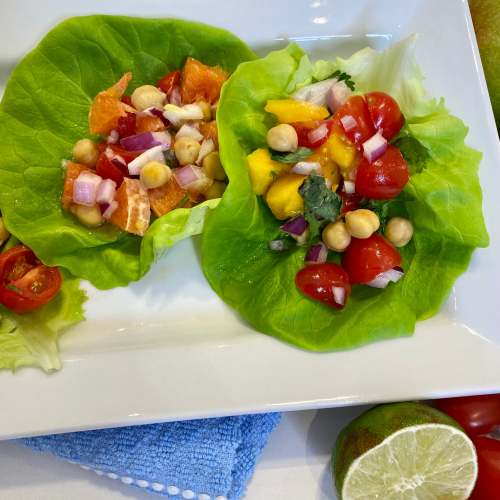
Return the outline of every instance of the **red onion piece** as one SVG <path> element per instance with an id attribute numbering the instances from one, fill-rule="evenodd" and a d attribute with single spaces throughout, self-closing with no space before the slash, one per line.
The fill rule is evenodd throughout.
<path id="1" fill-rule="evenodd" d="M 325 181 L 327 189 L 331 190 L 333 185 L 331 180 L 325 178 Z"/>
<path id="2" fill-rule="evenodd" d="M 323 175 L 323 171 L 319 162 L 311 162 L 301 161 L 294 166 L 290 172 L 302 175 L 309 175 L 313 169 L 319 175 Z"/>
<path id="3" fill-rule="evenodd" d="M 371 163 L 372 163 L 382 156 L 386 152 L 387 146 L 387 140 L 382 136 L 382 132 L 380 130 L 374 135 L 370 139 L 363 143 L 363 156 Z"/>
<path id="4" fill-rule="evenodd" d="M 199 166 L 201 166 L 205 157 L 209 154 L 215 151 L 215 146 L 213 138 L 205 138 L 201 146 L 200 150 L 196 163 Z"/>
<path id="5" fill-rule="evenodd" d="M 159 145 L 148 150 L 143 153 L 128 164 L 128 171 L 130 175 L 139 175 L 142 168 L 148 163 L 152 161 L 157 161 L 161 163 L 165 164 L 165 161 L 163 153 L 163 149 L 161 145 Z"/>
<path id="6" fill-rule="evenodd" d="M 181 168 L 173 174 L 180 187 L 194 193 L 202 193 L 213 183 L 213 179 L 209 178 L 202 168 L 192 165 L 188 165 Z"/>
<path id="7" fill-rule="evenodd" d="M 302 215 L 299 215 L 287 222 L 282 226 L 280 227 L 280 231 L 293 235 L 297 236 L 301 236 L 309 226 L 309 224 Z"/>
<path id="8" fill-rule="evenodd" d="M 73 201 L 77 204 L 88 206 L 93 206 L 96 202 L 96 196 L 100 185 L 102 181 L 101 177 L 84 170 L 74 182 L 73 189 Z"/>
<path id="9" fill-rule="evenodd" d="M 308 134 L 308 139 L 311 143 L 315 143 L 323 138 L 328 135 L 329 131 L 327 125 L 323 124 L 321 125 L 315 129 L 311 130 Z"/>
<path id="10" fill-rule="evenodd" d="M 358 126 L 358 124 L 354 117 L 350 115 L 346 115 L 339 119 L 340 120 L 342 124 L 345 131 L 346 132 L 348 132 Z"/>
<path id="11" fill-rule="evenodd" d="M 152 107 L 145 109 L 143 112 L 145 115 L 155 117 L 159 117 L 159 118 L 163 117 L 163 110 L 155 107 Z"/>
<path id="12" fill-rule="evenodd" d="M 334 297 L 335 302 L 340 305 L 345 305 L 345 288 L 343 287 L 338 287 L 334 286 L 333 285 L 332 290 Z"/>
<path id="13" fill-rule="evenodd" d="M 168 132 L 153 132 L 149 131 L 130 136 L 126 138 L 121 139 L 120 143 L 127 151 L 137 151 L 148 150 L 157 146 L 161 146 L 165 150 L 169 148 L 171 143 L 171 138 Z"/>
<path id="14" fill-rule="evenodd" d="M 344 81 L 339 81 L 341 82 L 337 82 L 331 87 L 326 96 L 326 103 L 330 110 L 334 113 L 344 104 L 346 103 L 351 94 L 351 90 L 347 86 Z"/>
<path id="15" fill-rule="evenodd" d="M 101 214 L 101 217 L 104 214 L 109 207 L 110 204 L 108 203 L 103 203 L 105 204 L 100 204 L 99 206 Z"/>
<path id="16" fill-rule="evenodd" d="M 170 103 L 179 107 L 182 107 L 182 101 L 179 89 L 179 86 L 174 86 L 170 96 Z"/>
<path id="17" fill-rule="evenodd" d="M 104 151 L 105 155 L 107 156 L 111 163 L 121 170 L 122 172 L 127 173 L 128 173 L 128 168 L 126 163 L 124 159 L 119 155 L 115 154 L 111 148 L 107 147 Z"/>
<path id="18" fill-rule="evenodd" d="M 109 135 L 106 141 L 107 144 L 118 144 L 119 140 L 120 140 L 120 136 L 117 130 L 112 130 Z"/>
<path id="19" fill-rule="evenodd" d="M 323 242 L 319 242 L 318 244 L 312 245 L 310 251 L 305 259 L 305 264 L 317 264 L 326 262 L 327 257 L 328 253 L 328 248 Z"/>
<path id="20" fill-rule="evenodd" d="M 110 218 L 113 213 L 118 207 L 118 202 L 116 201 L 112 201 L 103 212 L 102 207 L 104 206 L 101 206 L 101 213 L 102 217 L 106 219 L 110 219 Z"/>
<path id="21" fill-rule="evenodd" d="M 355 183 L 352 181 L 344 181 L 344 192 L 347 194 L 355 194 Z"/>
<path id="22" fill-rule="evenodd" d="M 179 130 L 175 135 L 175 139 L 177 140 L 183 137 L 188 137 L 193 139 L 198 142 L 202 140 L 204 136 L 193 126 L 191 124 L 185 123 Z"/>
<path id="23" fill-rule="evenodd" d="M 100 204 L 105 204 L 105 203 L 109 204 L 113 201 L 117 184 L 116 182 L 110 179 L 104 179 L 99 186 L 96 197 L 96 202 Z"/>
<path id="24" fill-rule="evenodd" d="M 382 273 L 373 280 L 365 284 L 373 287 L 383 289 L 391 282 L 397 282 L 404 274 L 403 268 L 397 266 L 389 270 L 383 273 Z"/>

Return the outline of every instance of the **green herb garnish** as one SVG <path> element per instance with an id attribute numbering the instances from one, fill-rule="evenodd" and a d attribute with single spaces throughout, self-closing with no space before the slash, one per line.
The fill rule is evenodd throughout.
<path id="1" fill-rule="evenodd" d="M 272 171 L 269 174 L 269 176 L 273 178 L 275 181 L 277 178 L 277 176 L 276 172 Z"/>
<path id="2" fill-rule="evenodd" d="M 427 148 L 413 136 L 410 129 L 406 123 L 397 135 L 391 140 L 391 144 L 399 150 L 406 162 L 411 175 L 422 172 L 427 166 L 427 162 L 431 157 Z"/>
<path id="3" fill-rule="evenodd" d="M 385 200 L 375 200 L 363 198 L 357 208 L 358 209 L 365 209 L 373 211 L 378 217 L 380 222 L 380 226 L 377 233 L 381 234 L 385 234 L 386 225 L 389 219 L 388 213 L 390 204 L 394 202 L 400 202 L 413 201 L 413 198 L 403 192 L 399 197 Z"/>
<path id="4" fill-rule="evenodd" d="M 271 155 L 271 160 L 278 161 L 286 163 L 295 163 L 299 162 L 303 159 L 309 157 L 315 150 L 304 147 L 299 147 L 296 152 L 289 152 L 291 153 L 277 151 L 271 148 L 268 149 Z"/>
<path id="5" fill-rule="evenodd" d="M 190 195 L 188 194 L 176 205 L 175 209 L 184 207 L 188 202 L 190 199 Z"/>
<path id="6" fill-rule="evenodd" d="M 19 289 L 12 285 L 6 285 L 6 289 L 12 290 L 13 291 L 21 295 L 21 296 L 25 295 Z"/>
<path id="7" fill-rule="evenodd" d="M 336 78 L 340 81 L 344 81 L 348 88 L 350 88 L 352 92 L 353 91 L 355 90 L 355 82 L 351 80 L 351 75 L 349 75 L 339 70 L 337 70 L 325 79 L 325 80 L 329 79 Z M 313 77 L 312 79 L 312 83 L 318 83 L 316 82 L 320 81 Z"/>

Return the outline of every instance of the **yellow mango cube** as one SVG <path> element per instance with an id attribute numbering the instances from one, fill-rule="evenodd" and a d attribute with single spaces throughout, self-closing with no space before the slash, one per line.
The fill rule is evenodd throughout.
<path id="1" fill-rule="evenodd" d="M 298 191 L 302 183 L 308 176 L 291 173 L 287 173 L 278 178 L 272 185 L 267 193 L 266 201 L 274 216 L 279 220 L 283 220 L 289 217 L 292 217 L 304 212 L 304 202 Z"/>
<path id="2" fill-rule="evenodd" d="M 265 109 L 265 111 L 276 115 L 280 123 L 285 124 L 296 122 L 312 120 L 321 120 L 326 118 L 330 115 L 328 111 L 325 107 L 317 106 L 308 102 L 295 101 L 290 99 L 285 100 L 268 100 Z"/>
<path id="3" fill-rule="evenodd" d="M 339 133 L 333 132 L 325 143 L 330 152 L 332 160 L 340 167 L 340 173 L 344 176 L 348 174 L 358 154 L 358 152 L 354 144 L 344 135 Z"/>
<path id="4" fill-rule="evenodd" d="M 266 149 L 257 149 L 247 157 L 248 170 L 253 189 L 256 195 L 263 195 L 279 175 L 285 172 L 289 172 L 292 168 L 293 164 L 284 163 L 272 160 L 269 151 Z M 273 171 L 275 175 L 272 174 Z"/>

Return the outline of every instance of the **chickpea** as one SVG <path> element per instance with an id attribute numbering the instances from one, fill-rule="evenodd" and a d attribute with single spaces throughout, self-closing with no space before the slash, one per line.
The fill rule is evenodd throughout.
<path id="1" fill-rule="evenodd" d="M 133 92 L 131 97 L 132 103 L 138 111 L 143 111 L 148 108 L 152 107 L 156 105 L 163 105 L 166 95 L 157 88 L 151 85 L 145 85 L 138 88 Z"/>
<path id="2" fill-rule="evenodd" d="M 338 220 L 327 225 L 323 231 L 322 236 L 323 241 L 329 249 L 339 252 L 344 252 L 350 244 L 351 240 L 351 236 L 346 229 L 346 225 L 342 220 Z"/>
<path id="3" fill-rule="evenodd" d="M 377 215 L 372 211 L 364 209 L 360 209 L 346 213 L 345 218 L 347 231 L 352 236 L 359 239 L 367 239 L 379 228 L 380 222 Z"/>
<path id="4" fill-rule="evenodd" d="M 225 180 L 227 176 L 223 167 L 220 160 L 219 152 L 214 151 L 214 152 L 208 154 L 203 160 L 203 168 L 208 176 L 215 179 L 219 181 Z"/>
<path id="5" fill-rule="evenodd" d="M 91 206 L 77 205 L 74 209 L 74 213 L 78 220 L 83 224 L 89 227 L 99 227 L 105 222 L 101 215 L 100 208 L 98 204 Z"/>
<path id="6" fill-rule="evenodd" d="M 277 151 L 284 152 L 295 152 L 298 147 L 298 137 L 296 131 L 291 125 L 285 124 L 281 124 L 270 129 L 267 134 L 267 140 L 269 147 Z"/>
<path id="7" fill-rule="evenodd" d="M 202 109 L 203 115 L 203 121 L 207 122 L 212 120 L 211 105 L 207 102 L 200 101 L 200 102 L 195 103 Z"/>
<path id="8" fill-rule="evenodd" d="M 392 217 L 388 222 L 386 226 L 386 230 L 385 234 L 387 238 L 394 246 L 398 247 L 402 247 L 406 245 L 411 239 L 413 234 L 413 225 L 408 219 L 400 217 Z"/>
<path id="9" fill-rule="evenodd" d="M 218 106 L 218 102 L 219 102 L 218 100 L 210 106 L 211 114 L 213 119 L 215 120 L 216 118 L 216 114 Z"/>
<path id="10" fill-rule="evenodd" d="M 215 180 L 212 184 L 203 194 L 207 200 L 215 199 L 217 198 L 221 198 L 223 194 L 227 187 L 225 183 L 217 180 Z"/>
<path id="11" fill-rule="evenodd" d="M 191 138 L 187 137 L 181 137 L 175 142 L 174 147 L 174 151 L 177 159 L 182 166 L 190 164 L 194 164 L 198 157 L 201 147 L 200 143 Z"/>
<path id="12" fill-rule="evenodd" d="M 172 175 L 171 170 L 168 166 L 156 161 L 151 161 L 146 164 L 140 171 L 140 179 L 144 186 L 148 189 L 152 189 L 160 187 L 167 183 Z"/>
<path id="13" fill-rule="evenodd" d="M 1 218 L 0 216 L 0 245 L 4 245 L 2 244 L 7 241 L 10 238 L 11 234 L 5 227 L 2 216 Z"/>
<path id="14" fill-rule="evenodd" d="M 95 168 L 99 159 L 101 153 L 99 148 L 96 143 L 95 143 L 89 139 L 82 139 L 77 142 L 74 147 L 72 153 L 74 158 L 77 163 L 93 168 Z"/>

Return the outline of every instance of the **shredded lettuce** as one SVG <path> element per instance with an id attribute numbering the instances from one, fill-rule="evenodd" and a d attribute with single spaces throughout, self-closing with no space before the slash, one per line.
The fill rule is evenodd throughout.
<path id="1" fill-rule="evenodd" d="M 469 129 L 445 108 L 443 99 L 423 101 L 422 75 L 414 57 L 417 36 L 412 36 L 381 52 L 366 48 L 346 60 L 320 61 L 313 67 L 302 50 L 294 44 L 261 60 L 241 64 L 223 90 L 219 106 L 218 122 L 221 154 L 230 182 L 224 198 L 206 224 L 202 242 L 202 263 L 205 275 L 215 291 L 260 331 L 306 349 L 336 351 L 356 347 L 373 341 L 413 334 L 416 321 L 430 317 L 437 312 L 450 292 L 456 278 L 466 270 L 475 247 L 486 247 L 489 242 L 481 210 L 482 196 L 477 173 L 482 154 L 465 146 L 464 140 Z M 295 285 L 295 274 L 303 265 L 306 249 L 298 246 L 287 252 L 272 252 L 268 242 L 280 238 L 280 225 L 261 198 L 254 195 L 247 170 L 246 156 L 257 148 L 266 147 L 266 133 L 275 123 L 275 117 L 263 111 L 268 99 L 285 99 L 296 90 L 314 81 L 321 81 L 338 70 L 349 75 L 356 84 L 356 93 L 363 94 L 374 90 L 388 93 L 397 100 L 405 116 L 408 130 L 428 152 L 424 169 L 416 168 L 405 191 L 407 198 L 387 205 L 385 216 L 406 216 L 412 220 L 415 230 L 413 240 L 402 249 L 404 278 L 382 290 L 355 284 L 344 311 L 336 311 L 302 294 Z M 340 262 L 341 256 L 330 251 L 329 260 Z"/>

